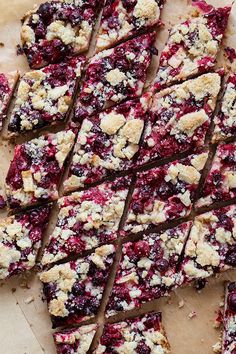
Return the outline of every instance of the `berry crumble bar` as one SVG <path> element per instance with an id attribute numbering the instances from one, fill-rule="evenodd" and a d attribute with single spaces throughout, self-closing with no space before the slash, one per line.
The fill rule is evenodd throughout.
<path id="1" fill-rule="evenodd" d="M 43 289 L 47 302 L 54 329 L 56 327 L 75 324 L 93 317 L 97 314 L 101 302 L 104 289 L 106 285 L 109 274 L 110 268 L 113 263 L 116 248 L 112 245 L 105 245 L 96 249 L 95 252 L 88 256 L 75 261 L 68 262 L 64 264 L 54 266 L 40 275 L 40 280 L 45 284 Z"/>
<path id="2" fill-rule="evenodd" d="M 76 328 L 68 329 L 56 332 L 53 334 L 54 340 L 56 346 L 57 354 L 86 354 L 90 347 L 98 326 L 95 324 L 89 324 L 91 325 L 86 325 Z"/>
<path id="3" fill-rule="evenodd" d="M 110 324 L 105 324 L 103 334 L 100 340 L 98 348 L 95 350 L 94 354 L 109 354 L 107 353 L 121 354 L 125 353 L 152 354 L 150 353 L 170 354 L 170 347 L 162 322 L 162 314 L 157 312 L 158 313 L 150 313 L 136 318 L 128 319 L 118 323 Z"/>
<path id="4" fill-rule="evenodd" d="M 203 279 L 221 271 L 229 269 L 236 266 L 236 251 L 235 238 L 236 216 L 236 205 L 227 206 L 227 207 L 207 212 L 196 217 L 187 242 L 183 259 L 181 265 L 177 283 L 182 285 L 182 284 L 190 282 L 194 280 Z"/>
<path id="5" fill-rule="evenodd" d="M 213 160 L 212 165 L 201 192 L 201 197 L 196 203 L 196 207 L 203 207 L 208 206 L 216 202 L 225 201 L 236 197 L 236 143 L 232 143 L 228 144 L 222 144 L 217 147 L 216 154 Z"/>
<path id="6" fill-rule="evenodd" d="M 62 61 L 65 57 L 77 54 L 86 51 L 88 48 L 94 24 L 98 10 L 100 1 L 96 0 L 59 0 L 57 1 L 45 2 L 27 13 L 22 20 L 23 23 L 21 33 L 21 37 L 23 48 L 31 68 L 40 68 L 48 64 Z"/>
<path id="7" fill-rule="evenodd" d="M 3 125 L 10 102 L 14 92 L 15 87 L 19 78 L 19 72 L 17 71 L 13 71 L 15 72 L 10 72 L 6 74 L 2 73 L 0 73 L 0 129 L 1 131 Z"/>
<path id="8" fill-rule="evenodd" d="M 123 245 L 122 256 L 117 273 L 110 299 L 107 308 L 107 315 L 110 316 L 122 311 L 130 310 L 141 306 L 141 304 L 159 298 L 168 294 L 170 290 L 175 284 L 176 268 L 191 226 L 192 222 L 188 222 L 160 233 L 155 233 L 143 236 L 142 240 L 135 242 L 128 242 Z"/>
<path id="9" fill-rule="evenodd" d="M 136 98 L 141 95 L 146 78 L 146 73 L 151 61 L 152 51 L 152 47 L 155 37 L 155 31 L 133 39 L 112 49 L 105 50 L 94 56 L 91 60 L 86 71 L 85 76 L 80 95 L 75 112 L 75 120 L 79 121 L 103 110 L 126 99 Z"/>
<path id="10" fill-rule="evenodd" d="M 236 282 L 232 282 L 227 284 L 226 288 L 225 299 L 225 306 L 223 323 L 224 327 L 223 331 L 222 350 L 221 354 L 235 354 L 236 352 Z"/>
<path id="11" fill-rule="evenodd" d="M 6 193 L 10 207 L 13 208 L 25 207 L 45 201 L 58 199 L 58 193 L 57 188 L 62 174 L 64 170 L 64 163 L 73 146 L 75 138 L 75 134 L 72 129 L 69 130 L 60 132 L 53 134 L 44 135 L 22 144 L 15 147 L 14 156 L 9 168 L 6 180 Z"/>
<path id="12" fill-rule="evenodd" d="M 32 269 L 35 264 L 38 251 L 41 246 L 43 232 L 48 223 L 51 206 L 47 204 L 47 206 L 40 207 L 30 210 L 30 211 L 5 218 L 0 219 L 0 279 L 4 279 L 28 270 Z"/>
<path id="13" fill-rule="evenodd" d="M 85 62 L 85 57 L 75 57 L 59 64 L 53 64 L 40 70 L 36 70 L 28 72 L 21 78 L 16 97 L 15 105 L 10 118 L 10 122 L 8 128 L 10 132 L 15 133 L 30 131 L 54 124 L 57 124 L 65 120 L 69 115 L 74 93 L 76 88 L 77 79 L 80 78 L 82 68 Z"/>
<path id="14" fill-rule="evenodd" d="M 97 52 L 112 47 L 119 42 L 139 33 L 142 31 L 146 30 L 159 23 L 160 13 L 165 0 L 106 0 L 102 15 L 102 18 L 97 38 L 96 49 Z"/>
<path id="15" fill-rule="evenodd" d="M 194 154 L 182 160 L 177 160 L 169 164 L 152 169 L 148 171 L 138 173 L 134 191 L 132 197 L 129 207 L 127 219 L 124 228 L 126 234 L 139 232 L 158 224 L 178 218 L 187 216 L 191 211 L 196 190 L 198 186 L 202 171 L 209 153 Z"/>
<path id="16" fill-rule="evenodd" d="M 220 111 L 214 120 L 215 126 L 214 132 L 212 140 L 214 143 L 220 140 L 224 140 L 230 137 L 236 137 L 236 73 L 231 75 L 230 75 L 227 81 L 226 85 L 226 89 L 222 100 L 221 107 Z"/>
<path id="17" fill-rule="evenodd" d="M 142 164 L 154 159 L 170 157 L 175 154 L 195 149 L 204 145 L 206 134 L 210 125 L 211 120 L 216 104 L 217 97 L 221 87 L 221 76 L 216 73 L 209 73 L 183 83 L 164 90 L 154 95 L 149 114 L 150 116 L 145 129 L 143 141 L 140 151 L 138 163 Z"/>
<path id="18" fill-rule="evenodd" d="M 130 179 L 126 177 L 122 177 L 112 182 L 106 182 L 100 185 L 81 192 L 77 192 L 59 199 L 59 213 L 56 226 L 49 240 L 49 245 L 45 248 L 42 260 L 42 264 L 52 263 L 64 258 L 73 254 L 79 254 L 84 251 L 112 242 L 117 238 L 118 227 L 122 216 L 129 187 Z"/>
<path id="19" fill-rule="evenodd" d="M 148 103 L 148 95 L 138 99 L 130 100 L 115 107 L 107 110 L 90 118 L 84 119 L 78 136 L 74 151 L 72 162 L 70 167 L 68 179 L 64 182 L 65 191 L 71 191 L 92 183 L 99 181 L 115 172 L 127 170 L 132 167 L 137 155 L 146 117 L 146 111 Z"/>
<path id="20" fill-rule="evenodd" d="M 160 66 L 155 80 L 154 87 L 155 90 L 159 90 L 176 82 L 184 80 L 195 75 L 209 71 L 214 67 L 221 42 L 226 29 L 231 8 L 230 7 L 220 8 L 214 8 L 211 6 L 206 6 L 207 12 L 201 11 L 200 12 L 199 16 L 188 19 L 184 22 L 175 26 L 171 31 L 168 41 L 161 55 L 160 62 Z"/>

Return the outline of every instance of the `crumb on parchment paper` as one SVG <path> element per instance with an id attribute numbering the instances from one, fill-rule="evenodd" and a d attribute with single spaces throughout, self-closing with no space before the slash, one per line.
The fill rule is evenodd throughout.
<path id="1" fill-rule="evenodd" d="M 191 311 L 188 315 L 188 318 L 191 319 L 196 317 L 197 315 L 195 311 Z"/>

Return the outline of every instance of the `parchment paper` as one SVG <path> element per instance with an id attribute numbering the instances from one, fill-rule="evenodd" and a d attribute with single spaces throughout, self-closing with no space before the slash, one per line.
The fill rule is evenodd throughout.
<path id="1" fill-rule="evenodd" d="M 152 310 L 159 310 L 163 312 L 163 320 L 172 349 L 172 354 L 212 354 L 212 345 L 217 342 L 220 332 L 213 327 L 219 305 L 222 301 L 224 292 L 224 280 L 236 280 L 236 269 L 210 280 L 206 287 L 199 293 L 192 287 L 177 290 L 170 298 L 161 299 L 145 305 L 138 311 L 133 311 L 133 315 Z M 55 354 L 51 326 L 46 304 L 41 300 L 41 285 L 36 274 L 29 274 L 0 283 L 0 354 Z M 22 73 L 29 70 L 24 56 L 16 56 L 16 44 L 20 42 L 19 36 L 20 24 L 20 19 L 26 11 L 33 7 L 34 3 L 40 3 L 44 1 L 20 0 L 14 0 L 8 1 L 0 0 L 0 42 L 4 43 L 4 47 L 0 47 L 0 71 L 5 71 L 19 69 Z M 179 21 L 179 17 L 189 10 L 187 0 L 167 0 L 163 14 L 162 19 L 165 24 L 165 28 L 159 31 L 156 44 L 160 51 L 163 47 L 168 34 L 168 29 Z M 13 151 L 14 145 L 5 140 L 6 129 L 4 129 L 0 137 L 0 188 L 3 185 Z M 223 44 L 236 48 L 236 3 L 232 10 L 229 28 Z M 222 6 L 231 4 L 231 0 L 211 0 L 207 1 L 216 6 Z M 157 67 L 158 60 L 154 60 L 149 77 L 150 82 Z M 225 61 L 222 54 L 219 57 L 219 64 L 229 69 L 229 62 Z M 52 220 L 45 236 L 46 240 L 55 223 L 55 216 Z M 103 323 L 103 315 L 99 314 L 98 319 L 99 323 Z M 188 315 L 193 312 L 197 315 L 190 319 Z M 4 216 L 5 212 L 1 212 L 0 216 Z M 106 292 L 106 297 L 109 292 L 109 287 Z M 123 319 L 122 315 L 116 319 Z M 182 303 L 184 307 L 178 307 Z M 104 309 L 106 299 L 103 304 Z M 53 213 L 56 214 L 56 208 Z"/>

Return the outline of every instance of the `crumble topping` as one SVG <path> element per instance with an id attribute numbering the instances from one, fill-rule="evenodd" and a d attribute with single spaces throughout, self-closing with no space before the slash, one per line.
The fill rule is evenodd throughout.
<path id="1" fill-rule="evenodd" d="M 124 229 L 127 233 L 129 232 L 136 233 L 146 229 L 151 226 L 160 224 L 167 220 L 170 220 L 188 215 L 192 208 L 193 199 L 201 176 L 201 173 L 208 156 L 206 152 L 201 154 L 192 155 L 182 160 L 173 162 L 166 165 L 143 172 L 138 173 L 138 176 L 128 212 L 128 214 Z M 196 160 L 200 161 L 196 165 Z M 195 162 L 195 167 L 191 164 Z"/>
<path id="2" fill-rule="evenodd" d="M 41 245 L 42 235 L 44 230 L 47 225 L 51 206 L 45 206 L 30 211 L 6 218 L 0 220 L 0 279 L 4 279 L 30 269 L 35 265 L 36 256 Z"/>
<path id="3" fill-rule="evenodd" d="M 103 333 L 98 346 L 94 354 L 101 354 L 107 352 L 108 350 L 112 350 L 117 353 L 128 353 L 126 354 L 149 352 L 159 354 L 170 354 L 170 348 L 162 323 L 161 313 L 151 313 L 121 322 L 112 324 L 106 324 L 104 327 Z"/>
<path id="4" fill-rule="evenodd" d="M 64 62 L 59 64 L 53 64 L 41 70 L 36 70 L 25 73 L 21 79 L 16 96 L 15 106 L 11 115 L 8 129 L 12 132 L 18 133 L 41 128 L 45 126 L 61 122 L 65 120 L 68 116 L 73 96 L 76 86 L 76 81 L 81 75 L 81 71 L 85 61 L 85 57 L 78 57 L 76 58 L 68 59 Z"/>
<path id="5" fill-rule="evenodd" d="M 63 170 L 64 163 L 74 143 L 75 133 L 71 130 L 45 135 L 15 147 L 14 156 L 9 169 L 6 179 L 6 194 L 11 208 L 16 208 L 30 205 L 38 203 L 41 201 L 52 200 L 57 199 L 58 195 L 57 187 Z"/>
<path id="6" fill-rule="evenodd" d="M 222 353 L 228 354 L 232 354 L 235 350 L 235 344 L 236 322 L 236 306 L 235 302 L 236 296 L 236 286 L 235 282 L 229 282 L 231 283 L 227 283 L 225 293 L 224 318 L 223 316 L 223 335 L 222 342 L 220 348 L 222 351 Z"/>
<path id="7" fill-rule="evenodd" d="M 122 171 L 127 170 L 132 167 L 136 159 L 144 126 L 144 122 L 146 119 L 147 101 L 150 100 L 149 95 L 145 95 L 139 100 L 128 101 L 113 108 L 107 110 L 90 118 L 85 118 L 79 132 L 68 177 L 64 184 L 66 190 L 70 191 L 82 186 L 96 182 L 116 171 Z"/>
<path id="8" fill-rule="evenodd" d="M 196 206 L 199 207 L 207 206 L 213 203 L 221 201 L 230 200 L 236 196 L 235 192 L 236 184 L 236 171 L 235 167 L 236 155 L 236 143 L 231 143 L 229 144 L 222 144 L 217 147 L 216 154 L 213 160 L 211 168 L 205 181 L 201 194 L 200 199 L 196 202 Z"/>
<path id="9" fill-rule="evenodd" d="M 122 255 L 113 288 L 107 307 L 107 312 L 108 316 L 113 315 L 120 311 L 129 310 L 139 307 L 143 303 L 147 302 L 168 294 L 171 288 L 175 285 L 176 279 L 176 273 L 177 265 L 190 229 L 192 223 L 188 222 L 180 225 L 172 229 L 169 229 L 163 232 L 144 235 L 140 241 L 134 242 L 128 242 L 123 245 L 122 251 Z"/>
<path id="10" fill-rule="evenodd" d="M 155 19 L 160 17 L 160 10 L 156 1 L 154 0 L 138 0 L 134 8 L 134 16 L 138 18 L 151 19 Z"/>
<path id="11" fill-rule="evenodd" d="M 48 270 L 41 273 L 40 279 L 44 284 L 44 293 L 48 303 L 48 308 L 52 318 L 53 325 L 56 327 L 68 324 L 79 323 L 96 315 L 99 308 L 104 290 L 115 253 L 115 247 L 112 245 L 106 245 L 98 248 L 90 255 L 86 257 L 60 265 L 57 265 Z M 100 262 L 94 263 L 94 260 L 100 259 Z"/>

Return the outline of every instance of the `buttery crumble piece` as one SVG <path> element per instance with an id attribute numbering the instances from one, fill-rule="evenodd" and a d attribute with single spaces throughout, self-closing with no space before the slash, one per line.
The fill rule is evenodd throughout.
<path id="1" fill-rule="evenodd" d="M 59 64 L 52 64 L 40 70 L 36 70 L 25 73 L 22 77 L 16 95 L 16 99 L 12 114 L 11 115 L 8 129 L 10 132 L 15 134 L 23 132 L 35 130 L 47 126 L 65 121 L 69 115 L 74 93 L 77 85 L 77 79 L 80 78 L 82 69 L 85 63 L 85 57 L 83 56 L 67 59 Z"/>
<path id="2" fill-rule="evenodd" d="M 236 284 L 235 282 L 231 282 L 226 285 L 225 298 L 225 305 L 223 323 L 224 327 L 223 332 L 222 345 L 220 353 L 223 354 L 234 354 L 236 350 Z"/>
<path id="3" fill-rule="evenodd" d="M 60 179 L 64 169 L 64 163 L 73 146 L 76 134 L 75 133 L 76 129 L 73 128 L 66 131 L 62 131 L 55 134 L 48 134 L 19 145 L 15 146 L 14 156 L 9 168 L 6 179 L 6 193 L 9 204 L 12 209 L 31 205 L 50 200 L 54 200 L 58 198 L 58 192 L 57 190 Z"/>
<path id="4" fill-rule="evenodd" d="M 143 172 L 137 173 L 137 179 L 131 201 L 129 206 L 128 213 L 124 228 L 125 233 L 137 233 L 158 224 L 178 218 L 187 216 L 191 211 L 195 193 L 199 183 L 202 171 L 206 162 L 208 155 L 207 151 L 202 153 L 195 154 L 181 160 L 177 160 L 171 163 Z"/>
<path id="5" fill-rule="evenodd" d="M 77 255 L 84 251 L 112 242 L 117 239 L 118 228 L 124 209 L 125 203 L 129 188 L 130 181 L 130 177 L 121 177 L 112 182 L 106 182 L 100 185 L 81 192 L 77 192 L 59 199 L 59 213 L 56 226 L 43 253 L 42 264 L 47 264 L 55 262 L 73 254 Z"/>
<path id="6" fill-rule="evenodd" d="M 228 23 L 228 20 L 231 8 L 230 7 L 216 8 L 208 5 L 200 8 L 199 16 L 191 18 L 175 26 L 171 30 L 169 38 L 160 58 L 160 64 L 154 84 L 154 90 L 159 90 L 164 87 L 168 86 L 178 81 L 183 81 L 192 76 L 210 71 L 214 67 L 221 42 Z"/>
<path id="7" fill-rule="evenodd" d="M 216 154 L 213 160 L 211 168 L 205 181 L 201 194 L 200 198 L 196 203 L 196 208 L 205 207 L 217 202 L 229 200 L 236 197 L 236 143 L 232 143 L 228 144 L 222 144 L 217 147 Z"/>
<path id="8" fill-rule="evenodd" d="M 0 279 L 5 279 L 11 276 L 16 275 L 25 271 L 32 269 L 35 264 L 38 251 L 41 246 L 43 232 L 47 225 L 48 224 L 51 205 L 46 205 L 48 206 L 39 207 L 26 212 L 5 218 L 0 220 Z"/>
<path id="9" fill-rule="evenodd" d="M 160 23 L 160 14 L 164 4 L 164 0 L 114 0 L 116 1 L 106 0 L 102 15 L 101 23 L 99 29 L 97 37 L 96 48 L 96 52 L 112 47 L 119 42 L 129 38 Z"/>
<path id="10" fill-rule="evenodd" d="M 118 323 L 110 324 L 105 324 L 102 337 L 97 348 L 94 352 L 94 354 L 105 354 L 111 353 L 124 354 L 138 354 L 143 353 L 170 354 L 170 347 L 162 322 L 162 315 L 159 311 L 155 313 L 150 313 L 136 318 L 128 319 Z"/>
<path id="11" fill-rule="evenodd" d="M 195 218 L 186 246 L 177 281 L 177 286 L 199 279 L 204 279 L 212 275 L 236 266 L 236 250 L 235 241 L 236 219 L 236 205 L 232 205 L 226 207 L 208 212 L 200 215 Z"/>
<path id="12" fill-rule="evenodd" d="M 228 77 L 226 84 L 225 92 L 222 100 L 221 105 L 220 111 L 214 120 L 215 126 L 212 141 L 214 143 L 232 137 L 236 137 L 236 72 Z"/>
<path id="13" fill-rule="evenodd" d="M 111 316 L 121 311 L 125 311 L 140 307 L 142 304 L 169 294 L 170 290 L 175 286 L 175 281 L 177 266 L 192 223 L 188 222 L 163 232 L 146 235 L 140 240 L 136 242 L 128 242 L 123 245 L 122 251 L 122 255 L 112 291 L 107 308 L 107 315 Z"/>
<path id="14" fill-rule="evenodd" d="M 69 176 L 64 183 L 64 187 L 66 191 L 71 191 L 92 183 L 99 181 L 113 173 L 130 169 L 134 164 L 138 154 L 140 142 L 145 122 L 147 117 L 146 112 L 149 104 L 150 96 L 147 94 L 138 99 L 131 100 L 114 107 L 107 110 L 90 118 L 85 118 L 78 135 L 69 172 Z"/>
<path id="15" fill-rule="evenodd" d="M 66 57 L 86 51 L 88 49 L 93 27 L 100 7 L 101 1 L 97 0 L 58 0 L 56 1 L 46 2 L 35 7 L 33 10 L 26 13 L 22 21 L 23 23 L 21 33 L 22 46 L 31 68 L 40 68 L 48 64 L 62 61 Z"/>
<path id="16" fill-rule="evenodd" d="M 164 90 L 154 95 L 150 108 L 148 112 L 149 118 L 146 125 L 143 139 L 138 160 L 138 164 L 143 164 L 151 160 L 170 157 L 175 154 L 196 149 L 204 145 L 206 134 L 209 128 L 215 107 L 217 99 L 221 86 L 221 76 L 217 73 L 209 73 Z"/>
<path id="17" fill-rule="evenodd" d="M 152 48 L 155 38 L 155 31 L 138 37 L 119 45 L 112 49 L 105 50 L 97 54 L 91 59 L 86 71 L 85 76 L 78 101 L 76 106 L 74 119 L 80 121 L 92 115 L 121 102 L 126 99 L 136 98 L 141 96 L 147 74 L 147 70 L 151 61 L 152 53 Z"/>
<path id="18" fill-rule="evenodd" d="M 86 325 L 76 328 L 67 329 L 56 332 L 53 334 L 54 340 L 56 346 L 57 354 L 86 354 L 90 347 L 98 326 L 95 324 L 89 324 L 91 325 Z"/>
<path id="19" fill-rule="evenodd" d="M 4 122 L 9 105 L 14 92 L 15 87 L 17 82 L 19 78 L 19 73 L 18 71 L 14 71 L 4 74 L 5 73 L 0 73 L 0 129 L 1 131 Z"/>
<path id="20" fill-rule="evenodd" d="M 44 284 L 43 290 L 47 301 L 49 310 L 54 328 L 68 325 L 77 324 L 93 317 L 97 314 L 100 306 L 104 290 L 115 255 L 115 245 L 105 245 L 96 249 L 94 253 L 78 260 L 65 263 L 60 265 L 56 265 L 47 271 L 41 273 L 40 279 Z"/>

